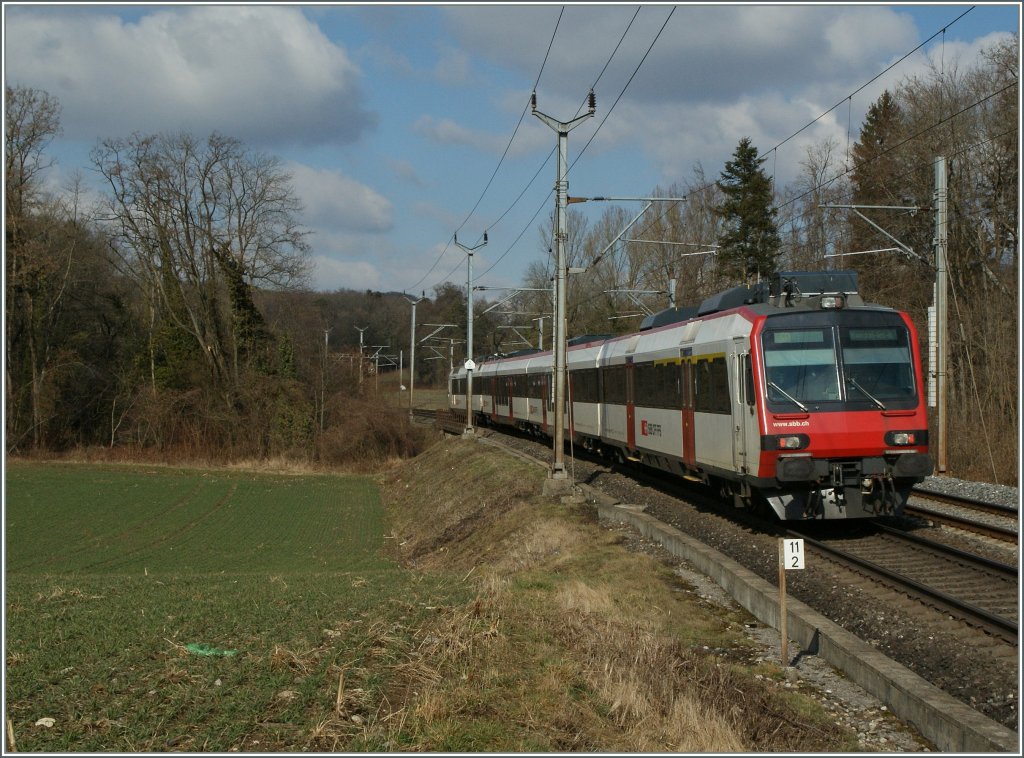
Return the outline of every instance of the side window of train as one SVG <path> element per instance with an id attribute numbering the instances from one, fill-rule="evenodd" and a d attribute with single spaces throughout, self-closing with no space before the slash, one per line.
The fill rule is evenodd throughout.
<path id="1" fill-rule="evenodd" d="M 596 403 L 599 399 L 598 392 L 597 369 L 579 369 L 570 372 L 570 385 L 573 402 L 590 403 Z"/>
<path id="2" fill-rule="evenodd" d="M 730 398 L 727 366 L 724 356 L 698 360 L 694 366 L 696 395 L 695 400 L 695 412 L 726 414 L 730 413 Z"/>
<path id="3" fill-rule="evenodd" d="M 746 404 L 750 407 L 752 412 L 755 402 L 755 394 L 751 356 L 748 352 L 743 358 L 742 362 L 743 368 L 744 386 L 745 398 Z"/>
<path id="4" fill-rule="evenodd" d="M 655 408 L 679 408 L 681 403 L 680 384 L 680 364 L 672 362 L 637 364 L 635 370 L 635 397 L 637 405 Z"/>
<path id="5" fill-rule="evenodd" d="M 626 404 L 626 370 L 625 366 L 616 366 L 602 369 L 603 389 L 603 402 L 615 404 Z"/>

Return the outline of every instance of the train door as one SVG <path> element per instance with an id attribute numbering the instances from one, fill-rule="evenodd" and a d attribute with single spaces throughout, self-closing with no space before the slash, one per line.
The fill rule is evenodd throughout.
<path id="1" fill-rule="evenodd" d="M 685 463 L 692 467 L 696 467 L 695 451 L 693 362 L 691 359 L 692 349 L 686 348 L 683 352 L 683 356 L 681 364 L 682 426 L 682 456 Z"/>
<path id="2" fill-rule="evenodd" d="M 541 404 L 543 416 L 543 428 L 550 433 L 554 433 L 549 430 L 548 423 L 548 414 L 551 396 L 550 385 L 551 374 L 544 373 L 539 379 L 539 383 L 541 395 Z"/>
<path id="3" fill-rule="evenodd" d="M 632 357 L 628 357 L 626 365 L 626 420 L 627 446 L 630 451 L 636 451 L 635 407 L 634 380 L 635 372 L 635 368 Z"/>
<path id="4" fill-rule="evenodd" d="M 747 425 L 750 423 L 746 393 L 746 377 L 750 371 L 750 358 L 747 337 L 735 337 L 729 349 L 730 397 L 730 401 L 733 424 L 733 464 L 736 472 L 747 473 Z"/>

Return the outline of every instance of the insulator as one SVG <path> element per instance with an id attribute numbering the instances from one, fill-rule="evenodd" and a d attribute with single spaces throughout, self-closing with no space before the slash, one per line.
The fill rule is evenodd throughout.
<path id="1" fill-rule="evenodd" d="M 483 239 L 484 243 L 487 243 L 488 241 L 488 236 L 486 230 L 483 235 Z"/>
<path id="2" fill-rule="evenodd" d="M 532 110 L 536 110 L 537 106 L 537 101 L 536 92 L 534 91 L 531 95 L 531 106 Z"/>
<path id="3" fill-rule="evenodd" d="M 592 111 L 596 110 L 596 96 L 593 90 L 590 90 L 588 97 L 588 105 L 590 110 Z"/>

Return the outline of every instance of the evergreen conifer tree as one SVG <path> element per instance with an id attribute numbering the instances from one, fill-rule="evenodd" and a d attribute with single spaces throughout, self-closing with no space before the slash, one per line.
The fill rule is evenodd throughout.
<path id="1" fill-rule="evenodd" d="M 854 188 L 854 203 L 889 202 L 897 200 L 892 187 L 892 178 L 898 174 L 897 156 L 892 149 L 897 145 L 902 126 L 902 116 L 900 107 L 889 91 L 885 91 L 868 109 L 861 131 L 860 138 L 852 148 L 853 164 L 851 178 Z"/>
<path id="2" fill-rule="evenodd" d="M 776 211 L 774 207 L 770 180 L 761 168 L 764 158 L 759 158 L 757 148 L 752 145 L 749 137 L 740 140 L 731 160 L 726 163 L 718 185 L 724 195 L 724 202 L 715 210 L 724 222 L 724 234 L 719 238 L 718 262 L 723 271 L 746 284 L 768 277 L 775 271 L 781 242 L 775 221 Z"/>

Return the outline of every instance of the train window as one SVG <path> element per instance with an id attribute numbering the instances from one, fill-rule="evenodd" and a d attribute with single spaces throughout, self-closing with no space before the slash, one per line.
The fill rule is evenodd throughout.
<path id="1" fill-rule="evenodd" d="M 745 401 L 748 406 L 753 406 L 755 403 L 755 392 L 753 378 L 752 363 L 750 354 L 743 355 L 743 371 L 744 381 Z"/>
<path id="2" fill-rule="evenodd" d="M 527 376 L 524 374 L 519 374 L 512 377 L 512 396 L 515 397 L 522 398 L 527 396 Z"/>
<path id="3" fill-rule="evenodd" d="M 603 402 L 615 404 L 626 404 L 626 366 L 616 366 L 602 369 L 602 376 L 603 390 L 602 394 Z"/>
<path id="4" fill-rule="evenodd" d="M 727 414 L 731 412 L 727 365 L 724 356 L 710 359 L 699 359 L 694 367 L 695 390 L 695 412 Z"/>
<path id="5" fill-rule="evenodd" d="M 636 365 L 634 377 L 635 383 L 635 401 L 638 406 L 657 408 L 677 408 L 681 407 L 680 367 L 678 363 L 648 363 Z"/>
<path id="6" fill-rule="evenodd" d="M 573 402 L 590 403 L 594 403 L 599 402 L 597 369 L 578 369 L 570 372 L 570 390 Z"/>
<path id="7" fill-rule="evenodd" d="M 903 326 L 881 327 L 840 327 L 840 342 L 848 396 L 850 400 L 866 398 L 873 401 L 914 399 L 915 393 L 913 364 L 908 330 Z"/>
<path id="8" fill-rule="evenodd" d="M 768 330 L 763 336 L 765 367 L 768 400 L 776 406 L 796 406 L 802 410 L 807 410 L 806 404 L 841 400 L 840 388 L 833 333 L 831 329 Z"/>

